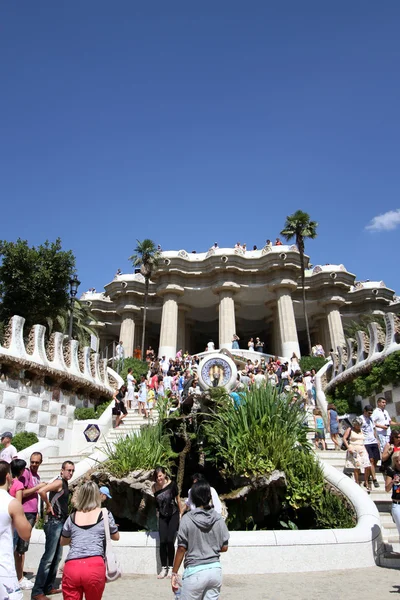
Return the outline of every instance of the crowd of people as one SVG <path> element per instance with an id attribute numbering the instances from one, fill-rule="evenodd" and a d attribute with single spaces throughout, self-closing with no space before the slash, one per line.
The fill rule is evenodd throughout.
<path id="1" fill-rule="evenodd" d="M 73 461 L 65 461 L 61 466 L 60 475 L 48 484 L 40 480 L 39 469 L 43 459 L 40 452 L 31 453 L 29 468 L 24 460 L 13 457 L 14 451 L 8 451 L 6 455 L 12 460 L 0 460 L 0 600 L 23 600 L 23 590 L 30 590 L 32 600 L 48 600 L 51 596 L 63 593 L 64 600 L 76 600 L 84 596 L 88 600 L 101 600 L 106 582 L 106 556 L 108 539 L 119 540 L 119 532 L 112 513 L 101 504 L 111 498 L 110 489 L 88 480 L 78 487 L 72 497 L 69 484 L 75 469 Z M 165 469 L 160 466 L 154 469 L 153 493 L 157 511 L 160 542 L 159 546 L 161 569 L 158 578 L 170 578 L 174 593 L 182 587 L 182 599 L 190 599 L 195 592 L 199 598 L 218 598 L 221 587 L 221 566 L 219 560 L 220 553 L 227 551 L 229 534 L 221 513 L 221 504 L 217 493 L 199 473 L 193 475 L 193 484 L 185 501 L 181 501 L 176 482 L 169 477 Z M 45 515 L 45 548 L 33 583 L 24 574 L 24 558 L 28 550 L 32 530 L 39 518 L 39 497 L 43 504 Z M 62 557 L 63 546 L 70 546 L 62 568 L 62 586 L 57 588 L 56 579 Z M 184 570 L 182 580 L 177 574 L 184 558 Z M 175 540 L 178 539 L 177 550 L 175 554 Z"/>

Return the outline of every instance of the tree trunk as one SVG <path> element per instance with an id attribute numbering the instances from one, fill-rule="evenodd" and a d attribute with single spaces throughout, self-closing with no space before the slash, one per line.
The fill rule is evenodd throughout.
<path id="1" fill-rule="evenodd" d="M 185 445 L 183 449 L 179 455 L 179 459 L 177 477 L 177 483 L 179 495 L 181 495 L 184 477 L 185 471 L 185 464 L 187 455 L 190 451 L 191 447 L 191 440 L 187 431 L 186 422 L 184 421 L 182 425 L 183 429 L 183 433 L 182 437 L 183 437 L 185 441 Z"/>
<path id="2" fill-rule="evenodd" d="M 144 302 L 143 313 L 142 342 L 141 346 L 142 358 L 143 362 L 145 359 L 145 336 L 146 322 L 147 304 L 148 300 L 149 284 L 149 277 L 145 277 L 145 287 Z"/>
<path id="3" fill-rule="evenodd" d="M 302 296 L 303 306 L 303 311 L 306 329 L 307 340 L 308 348 L 308 353 L 311 357 L 312 350 L 310 334 L 306 305 L 305 282 L 305 277 L 304 254 L 304 250 L 300 246 L 299 250 L 300 254 L 301 270 Z"/>

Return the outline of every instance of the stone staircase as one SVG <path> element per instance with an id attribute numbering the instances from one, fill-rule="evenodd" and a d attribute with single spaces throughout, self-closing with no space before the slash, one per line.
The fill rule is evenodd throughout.
<path id="1" fill-rule="evenodd" d="M 376 505 L 379 511 L 382 529 L 382 537 L 384 544 L 383 552 L 379 556 L 379 565 L 384 567 L 395 568 L 400 568 L 400 540 L 398 531 L 391 515 L 391 494 L 385 492 L 384 474 L 377 472 L 377 480 L 380 486 L 379 488 L 372 487 L 370 497 Z M 326 442 L 328 450 L 324 451 L 318 450 L 314 450 L 319 458 L 342 472 L 346 472 L 344 468 L 346 452 L 334 449 L 336 448 L 330 438 L 329 433 L 326 433 Z M 314 422 L 312 412 L 309 412 L 308 421 L 310 428 L 314 428 Z M 310 441 L 314 439 L 314 435 L 311 431 L 308 435 Z M 361 489 L 365 490 L 363 484 Z"/>
<path id="2" fill-rule="evenodd" d="M 47 483 L 51 481 L 60 474 L 61 464 L 66 460 L 71 460 L 76 465 L 82 460 L 86 458 L 96 450 L 100 450 L 115 443 L 120 438 L 125 437 L 133 432 L 138 433 L 143 426 L 156 423 L 158 420 L 158 412 L 154 409 L 152 418 L 145 419 L 137 414 L 137 411 L 131 409 L 121 424 L 118 428 L 111 428 L 106 436 L 102 438 L 95 444 L 89 445 L 79 454 L 64 456 L 53 456 L 45 457 L 40 468 L 40 472 L 41 480 Z"/>

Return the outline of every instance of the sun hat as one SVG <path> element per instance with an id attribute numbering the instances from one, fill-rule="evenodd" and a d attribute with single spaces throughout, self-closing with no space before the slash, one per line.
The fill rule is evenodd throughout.
<path id="1" fill-rule="evenodd" d="M 107 495 L 106 496 L 110 499 L 112 499 L 112 497 L 110 493 L 109 488 L 105 486 L 101 486 L 99 490 L 101 494 Z"/>

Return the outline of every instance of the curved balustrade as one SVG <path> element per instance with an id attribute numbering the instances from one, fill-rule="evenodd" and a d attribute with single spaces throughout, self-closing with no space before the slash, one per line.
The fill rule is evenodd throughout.
<path id="1" fill-rule="evenodd" d="M 67 336 L 59 332 L 53 333 L 45 345 L 45 327 L 41 325 L 32 326 L 26 346 L 23 337 L 25 318 L 16 315 L 11 318 L 4 337 L 4 343 L 0 347 L 0 363 L 9 365 L 20 370 L 30 371 L 40 377 L 53 377 L 59 382 L 66 382 L 73 388 L 86 389 L 90 392 L 108 396 L 113 393 L 114 387 L 110 381 L 106 359 L 100 359 L 100 355 L 92 352 L 89 347 L 80 348 L 77 340 L 69 340 Z"/>

